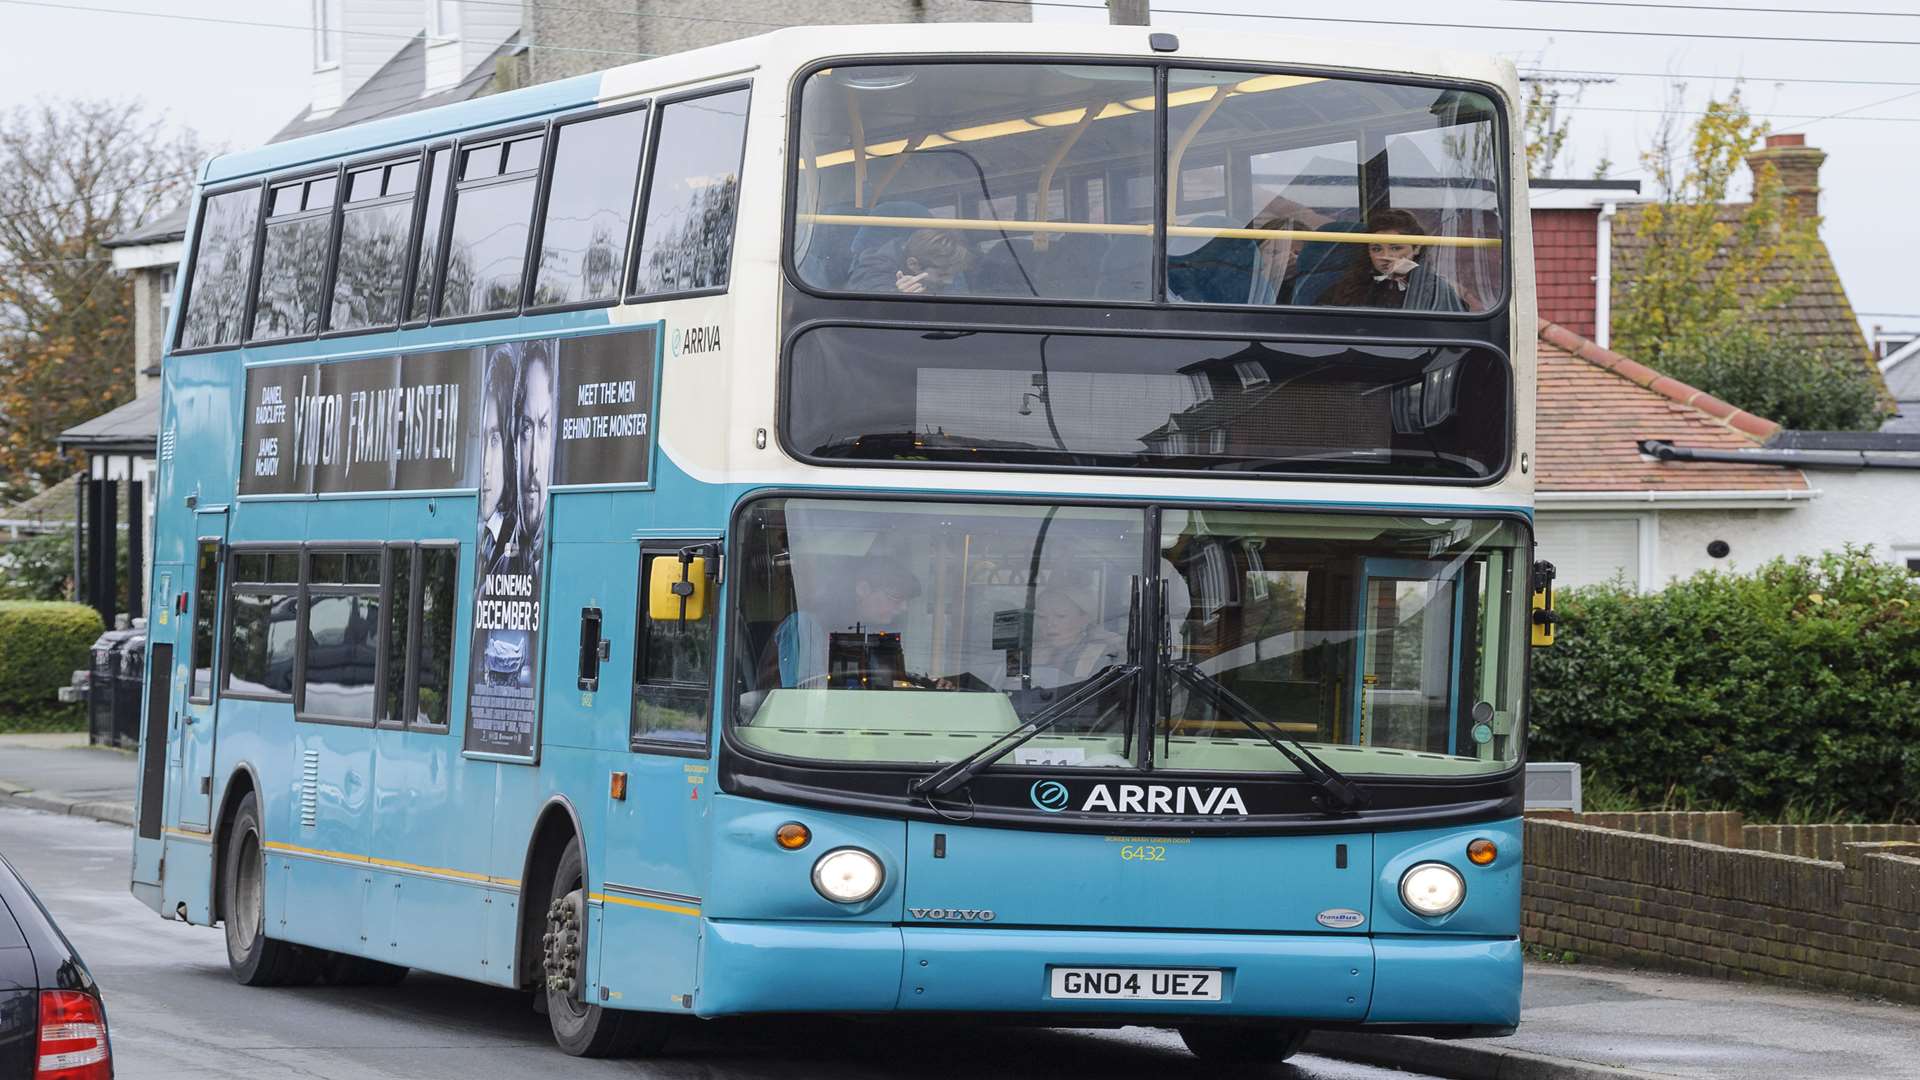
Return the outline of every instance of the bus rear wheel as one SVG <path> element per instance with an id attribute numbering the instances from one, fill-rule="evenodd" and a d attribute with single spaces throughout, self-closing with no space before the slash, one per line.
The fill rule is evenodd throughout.
<path id="1" fill-rule="evenodd" d="M 264 909 L 265 875 L 262 833 L 257 797 L 249 791 L 237 807 L 225 843 L 220 882 L 224 933 L 230 969 L 237 982 L 249 986 L 307 985 L 318 975 L 318 960 L 311 951 L 292 943 L 267 937 Z"/>
<path id="2" fill-rule="evenodd" d="M 665 1044 L 666 1028 L 660 1018 L 634 1011 L 610 1009 L 583 1001 L 587 948 L 585 909 L 584 864 L 579 839 L 570 840 L 556 867 L 543 942 L 543 989 L 550 1028 L 559 1047 L 569 1055 L 581 1057 L 619 1057 L 656 1053 Z"/>
<path id="3" fill-rule="evenodd" d="M 1191 1053 L 1205 1062 L 1223 1064 L 1265 1064 L 1285 1061 L 1299 1051 L 1309 1034 L 1309 1028 L 1291 1025 L 1255 1026 L 1217 1026 L 1191 1025 L 1178 1027 L 1180 1036 Z"/>

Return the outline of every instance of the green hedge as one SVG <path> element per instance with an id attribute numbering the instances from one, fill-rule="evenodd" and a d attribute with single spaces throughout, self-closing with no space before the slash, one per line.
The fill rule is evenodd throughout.
<path id="1" fill-rule="evenodd" d="M 1773 820 L 1811 814 L 1885 822 L 1920 817 L 1920 580 L 1860 549 L 1815 558 L 1773 562 L 1748 575 L 1706 572 L 1649 596 L 1607 586 L 1566 592 L 1558 605 L 1564 617 L 1558 646 L 1534 652 L 1532 758 L 1580 762 L 1587 774 L 1645 806 L 1726 808 Z"/>
<path id="2" fill-rule="evenodd" d="M 57 701 L 57 690 L 71 681 L 71 672 L 88 666 L 88 648 L 103 630 L 102 620 L 94 608 L 68 602 L 0 601 L 0 724 L 10 728 L 60 726 L 77 715 L 77 706 L 61 706 Z"/>

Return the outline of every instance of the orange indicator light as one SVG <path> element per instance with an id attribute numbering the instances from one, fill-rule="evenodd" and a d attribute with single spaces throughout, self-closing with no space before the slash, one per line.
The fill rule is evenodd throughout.
<path id="1" fill-rule="evenodd" d="M 627 774 L 622 771 L 612 771 L 610 777 L 610 798 L 616 801 L 622 801 L 626 798 L 627 788 Z"/>
<path id="2" fill-rule="evenodd" d="M 1487 866 L 1494 862 L 1498 855 L 1497 846 L 1490 840 L 1480 838 L 1470 842 L 1467 848 L 1467 854 L 1470 861 L 1474 864 L 1480 866 Z"/>
<path id="3" fill-rule="evenodd" d="M 776 844 L 786 850 L 798 850 L 805 847 L 811 841 L 811 832 L 806 826 L 797 822 L 788 822 L 777 829 L 775 834 Z"/>

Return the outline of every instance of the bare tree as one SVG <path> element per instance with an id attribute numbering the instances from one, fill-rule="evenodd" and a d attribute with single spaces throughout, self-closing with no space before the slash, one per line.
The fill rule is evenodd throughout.
<path id="1" fill-rule="evenodd" d="M 131 398 L 132 298 L 130 284 L 114 271 L 103 241 L 147 223 L 181 201 L 204 154 L 192 132 L 170 126 L 132 101 L 46 101 L 0 114 L 0 240 L 0 494 L 13 499 L 39 489 L 73 467 L 54 445 L 58 432 Z"/>

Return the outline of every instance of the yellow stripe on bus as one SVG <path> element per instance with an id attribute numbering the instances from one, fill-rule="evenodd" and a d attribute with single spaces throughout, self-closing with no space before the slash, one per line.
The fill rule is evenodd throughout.
<path id="1" fill-rule="evenodd" d="M 596 893 L 590 895 L 590 899 L 599 902 L 617 904 L 639 908 L 697 917 L 701 915 L 700 909 L 645 900 Z"/>
<path id="2" fill-rule="evenodd" d="M 441 867 L 435 867 L 364 855 L 304 847 L 277 841 L 267 841 L 262 844 L 265 849 L 294 854 L 408 871 L 457 880 L 496 884 L 511 887 L 519 887 L 519 880 Z"/>

